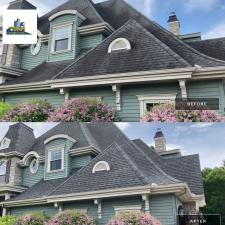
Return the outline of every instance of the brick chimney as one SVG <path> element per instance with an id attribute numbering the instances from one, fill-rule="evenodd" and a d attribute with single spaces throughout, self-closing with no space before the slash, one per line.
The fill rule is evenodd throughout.
<path id="1" fill-rule="evenodd" d="M 172 12 L 169 17 L 168 22 L 168 27 L 170 32 L 177 36 L 181 35 L 180 34 L 180 23 L 175 13 L 176 12 Z"/>
<path id="2" fill-rule="evenodd" d="M 158 128 L 156 133 L 154 137 L 155 143 L 155 151 L 158 153 L 166 152 L 166 140 L 162 131 L 160 128 Z"/>

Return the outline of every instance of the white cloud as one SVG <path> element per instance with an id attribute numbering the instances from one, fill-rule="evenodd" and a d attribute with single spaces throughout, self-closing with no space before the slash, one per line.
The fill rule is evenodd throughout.
<path id="1" fill-rule="evenodd" d="M 203 39 L 209 39 L 214 38 L 225 37 L 225 21 L 222 22 L 218 24 L 203 35 Z"/>
<path id="2" fill-rule="evenodd" d="M 130 123 L 124 122 L 118 122 L 120 123 L 115 123 L 120 130 L 123 131 L 124 131 L 130 127 Z"/>
<path id="3" fill-rule="evenodd" d="M 156 1 L 157 0 L 139 0 L 140 3 L 144 4 L 144 8 L 146 16 L 151 17 L 152 17 Z"/>
<path id="4" fill-rule="evenodd" d="M 166 144 L 166 149 L 168 150 L 181 149 L 181 146 L 180 145 L 172 144 Z"/>
<path id="5" fill-rule="evenodd" d="M 219 4 L 220 0 L 187 0 L 184 6 L 185 6 L 185 9 L 189 12 L 198 11 L 196 10 L 203 11 L 208 11 L 213 10 L 213 8 Z"/>
<path id="6" fill-rule="evenodd" d="M 194 123 L 189 127 L 194 128 L 199 128 L 200 129 L 212 126 L 213 125 L 215 124 L 213 123 Z"/>

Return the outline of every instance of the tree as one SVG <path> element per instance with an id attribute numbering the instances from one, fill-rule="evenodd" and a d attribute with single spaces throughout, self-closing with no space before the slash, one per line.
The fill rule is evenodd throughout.
<path id="1" fill-rule="evenodd" d="M 222 216 L 222 225 L 225 225 L 225 167 L 219 167 L 221 168 L 217 168 L 211 169 L 207 168 L 202 171 L 206 200 L 206 204 L 207 204 L 203 209 L 202 207 L 202 212 L 206 214 L 221 214 Z"/>

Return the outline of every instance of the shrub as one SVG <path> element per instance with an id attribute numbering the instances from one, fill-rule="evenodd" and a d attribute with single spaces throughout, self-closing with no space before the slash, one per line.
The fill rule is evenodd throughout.
<path id="1" fill-rule="evenodd" d="M 10 105 L 6 103 L 0 102 L 0 119 L 2 119 L 5 115 L 11 108 L 11 106 Z"/>
<path id="2" fill-rule="evenodd" d="M 225 121 L 225 118 L 216 112 L 212 110 L 175 110 L 175 106 L 172 104 L 163 104 L 155 106 L 154 106 L 151 111 L 146 114 L 142 119 L 145 122 L 221 122 Z"/>
<path id="3" fill-rule="evenodd" d="M 63 106 L 59 107 L 52 112 L 50 114 L 48 120 L 50 122 L 112 122 L 119 121 L 118 117 L 117 112 L 110 107 L 96 100 L 85 98 L 78 98 L 70 100 L 69 100 L 64 103 Z"/>
<path id="4" fill-rule="evenodd" d="M 6 114 L 2 119 L 2 121 L 7 122 L 43 122 L 47 120 L 49 111 L 52 109 L 50 104 L 48 102 L 41 100 L 32 100 L 32 101 L 25 103 L 18 104 L 18 105 L 14 107 L 8 112 Z"/>
<path id="5" fill-rule="evenodd" d="M 42 213 L 38 212 L 33 212 L 35 213 L 28 214 L 21 217 L 17 219 L 14 225 L 44 225 L 44 224 L 49 218 L 49 217 Z"/>
<path id="6" fill-rule="evenodd" d="M 161 225 L 160 221 L 155 218 L 148 213 L 134 212 L 131 212 L 127 213 L 121 213 L 112 218 L 107 225 L 131 225 L 129 224 L 136 225 Z"/>
<path id="7" fill-rule="evenodd" d="M 87 215 L 78 213 L 77 211 L 71 210 L 67 210 L 69 211 L 64 211 L 58 214 L 53 218 L 49 221 L 47 223 L 46 221 L 44 225 L 96 225 L 96 223 L 90 218 Z"/>
<path id="8" fill-rule="evenodd" d="M 17 219 L 13 216 L 6 216 L 4 217 L 0 217 L 0 225 L 14 225 L 14 224 L 16 220 Z"/>

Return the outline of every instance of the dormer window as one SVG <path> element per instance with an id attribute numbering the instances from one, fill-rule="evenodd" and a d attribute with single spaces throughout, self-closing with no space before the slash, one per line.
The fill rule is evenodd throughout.
<path id="1" fill-rule="evenodd" d="M 48 172 L 53 172 L 60 171 L 64 169 L 64 149 L 57 149 L 53 150 L 49 150 L 48 157 Z"/>
<path id="2" fill-rule="evenodd" d="M 7 162 L 6 160 L 2 160 L 1 162 L 0 160 L 0 176 L 4 176 L 6 174 L 6 170 Z"/>
<path id="3" fill-rule="evenodd" d="M 123 38 L 118 38 L 114 40 L 110 45 L 108 49 L 108 53 L 115 52 L 113 51 L 125 50 L 129 50 L 131 49 L 131 45 L 129 41 L 127 39 Z"/>
<path id="4" fill-rule="evenodd" d="M 7 138 L 3 138 L 3 140 L 2 140 L 0 145 L 0 149 L 5 149 L 9 147 L 11 141 L 9 141 L 11 140 Z"/>
<path id="5" fill-rule="evenodd" d="M 105 161 L 100 161 L 98 162 L 97 162 L 93 168 L 92 173 L 95 173 L 101 171 L 109 171 L 110 169 L 110 168 L 109 164 Z"/>
<path id="6" fill-rule="evenodd" d="M 70 51 L 71 49 L 72 24 L 70 25 L 65 25 L 57 27 L 54 27 L 52 33 L 52 47 L 51 52 L 54 53 L 62 52 L 66 51 Z"/>

